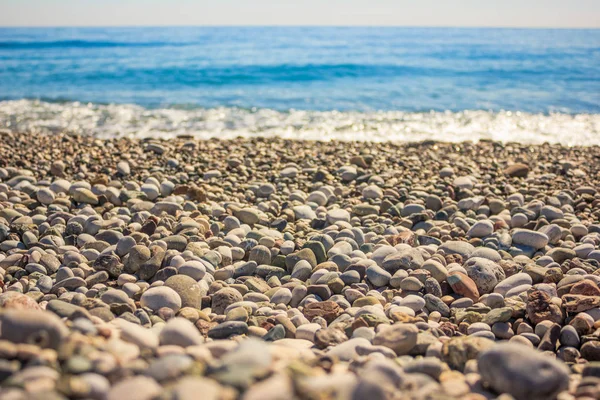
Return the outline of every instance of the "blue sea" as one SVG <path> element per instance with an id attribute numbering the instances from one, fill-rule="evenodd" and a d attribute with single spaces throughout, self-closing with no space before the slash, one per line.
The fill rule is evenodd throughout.
<path id="1" fill-rule="evenodd" d="M 41 132 L 67 130 L 100 136 L 166 136 L 189 133 L 202 137 L 232 137 L 240 135 L 274 135 L 302 139 L 417 140 L 432 138 L 450 141 L 488 139 L 577 144 L 600 144 L 600 30 L 582 30 L 435 28 L 219 27 L 165 28 L 0 28 L 0 127 Z"/>

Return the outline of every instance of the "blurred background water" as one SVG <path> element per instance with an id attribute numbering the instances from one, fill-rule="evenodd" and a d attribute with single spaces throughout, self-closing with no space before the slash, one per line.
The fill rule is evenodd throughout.
<path id="1" fill-rule="evenodd" d="M 0 117 L 0 124 L 11 129 L 63 129 L 101 131 L 106 135 L 180 133 L 185 129 L 207 136 L 250 133 L 306 136 L 309 130 L 322 131 L 321 137 L 391 140 L 420 139 L 419 133 L 447 133 L 447 140 L 457 140 L 458 127 L 475 138 L 505 138 L 539 135 L 529 141 L 565 141 L 556 135 L 578 133 L 588 142 L 598 136 L 598 115 L 600 111 L 600 30 L 530 29 L 418 28 L 213 27 L 207 28 L 0 28 Z"/>

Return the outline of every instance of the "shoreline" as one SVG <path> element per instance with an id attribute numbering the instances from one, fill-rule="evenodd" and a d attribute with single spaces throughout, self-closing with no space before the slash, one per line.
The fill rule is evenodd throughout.
<path id="1" fill-rule="evenodd" d="M 506 392 L 516 399 L 600 397 L 600 146 L 533 145 L 487 141 L 450 143 L 432 141 L 414 142 L 313 141 L 270 138 L 197 139 L 192 137 L 167 139 L 97 138 L 91 136 L 18 134 L 0 130 L 0 360 L 0 397 L 44 396 L 55 399 L 78 398 L 117 400 L 135 394 L 142 400 L 163 398 L 224 400 L 235 399 L 317 399 L 325 393 L 337 399 L 395 398 L 491 399 Z"/>
<path id="2" fill-rule="evenodd" d="M 171 138 L 184 134 L 200 139 L 248 137 L 277 137 L 300 140 L 320 140 L 417 142 L 427 140 L 444 140 L 450 142 L 486 140 L 540 144 L 547 142 L 568 145 L 600 145 L 600 114 L 572 114 L 557 112 L 548 114 L 506 111 L 465 110 L 456 112 L 361 111 L 325 111 L 297 110 L 279 111 L 267 108 L 245 109 L 230 107 L 204 108 L 165 108 L 149 109 L 132 104 L 58 103 L 19 100 L 15 101 L 0 101 L 0 129 L 9 129 L 14 132 L 53 133 L 66 132 L 103 138 L 122 137 L 144 138 L 149 137 Z"/>

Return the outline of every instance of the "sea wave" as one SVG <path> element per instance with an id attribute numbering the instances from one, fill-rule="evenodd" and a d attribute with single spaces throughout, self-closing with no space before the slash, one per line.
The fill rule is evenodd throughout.
<path id="1" fill-rule="evenodd" d="M 65 132 L 104 138 L 123 137 L 144 138 L 148 137 L 165 138 L 187 135 L 203 139 L 216 138 L 229 139 L 237 137 L 280 137 L 299 140 L 341 140 L 410 142 L 428 140 L 454 142 L 488 140 L 533 144 L 550 143 L 560 143 L 566 145 L 600 145 L 600 114 L 572 114 L 558 113 L 542 114 L 508 111 L 495 112 L 478 110 L 468 110 L 457 112 L 437 112 L 376 111 L 372 112 L 291 110 L 283 112 L 270 109 L 248 109 L 221 107 L 214 108 L 172 107 L 151 109 L 129 104 L 105 104 L 70 102 L 57 103 L 34 100 L 0 101 L 0 128 L 20 133 L 50 134 Z"/>
<path id="2" fill-rule="evenodd" d="M 178 42 L 169 42 L 151 41 L 147 42 L 141 41 L 136 42 L 134 41 L 126 42 L 122 41 L 86 40 L 58 40 L 54 41 L 0 41 L 0 49 L 9 49 L 13 50 L 24 49 L 52 49 L 75 48 L 81 49 L 90 48 L 90 49 L 97 48 L 128 47 L 165 47 L 174 46 L 178 47 L 191 45 L 190 43 Z"/>

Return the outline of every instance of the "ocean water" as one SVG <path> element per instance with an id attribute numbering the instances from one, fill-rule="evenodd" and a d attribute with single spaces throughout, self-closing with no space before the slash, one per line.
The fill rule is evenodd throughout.
<path id="1" fill-rule="evenodd" d="M 274 135 L 300 139 L 405 140 L 439 139 L 451 141 L 487 139 L 535 143 L 600 144 L 600 30 L 405 28 L 294 28 L 189 27 L 183 28 L 52 28 L 0 29 L 0 127 L 17 131 L 54 132 L 64 130 L 103 137 L 118 136 L 149 136 L 166 137 L 183 134 L 207 137 Z"/>

